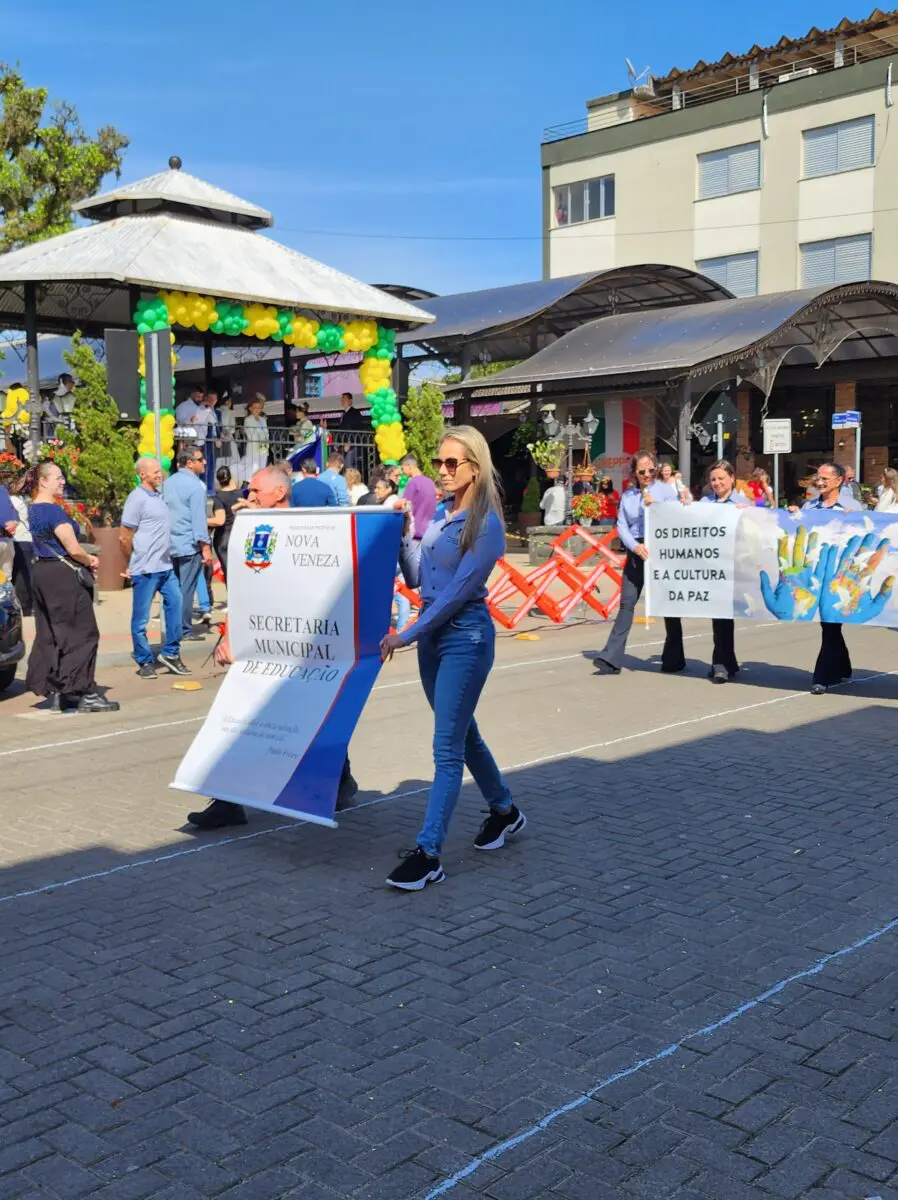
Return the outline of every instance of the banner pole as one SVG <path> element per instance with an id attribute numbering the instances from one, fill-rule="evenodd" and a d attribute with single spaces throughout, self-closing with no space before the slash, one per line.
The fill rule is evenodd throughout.
<path id="1" fill-rule="evenodd" d="M 775 507 L 779 507 L 779 453 L 774 453 L 774 493 Z"/>
<path id="2" fill-rule="evenodd" d="M 724 417 L 722 412 L 718 412 L 716 421 L 717 427 L 717 455 L 718 459 L 723 459 L 724 453 Z"/>
<path id="3" fill-rule="evenodd" d="M 862 430 L 861 423 L 859 420 L 856 431 L 855 444 L 855 470 L 856 481 L 859 487 L 862 481 L 861 470 L 861 434 Z"/>

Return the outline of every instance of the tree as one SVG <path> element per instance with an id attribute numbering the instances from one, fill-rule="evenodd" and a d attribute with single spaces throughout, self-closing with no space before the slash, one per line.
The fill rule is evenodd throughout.
<path id="1" fill-rule="evenodd" d="M 422 471 L 432 476 L 431 460 L 435 456 L 444 427 L 442 407 L 443 399 L 442 389 L 431 380 L 424 380 L 420 387 L 410 386 L 402 414 L 405 427 L 405 434 L 408 451 L 415 454 Z"/>
<path id="2" fill-rule="evenodd" d="M 118 175 L 128 139 L 111 126 L 100 128 L 93 139 L 85 133 L 74 107 L 64 102 L 52 102 L 47 113 L 48 89 L 27 87 L 17 70 L 0 63 L 0 253 L 68 231 L 73 225 L 72 204 L 96 193 L 104 176 L 113 171 Z"/>
<path id="3" fill-rule="evenodd" d="M 473 379 L 489 377 L 517 364 L 518 360 L 497 361 L 499 362 L 476 363 L 472 365 L 468 377 Z M 454 370 L 446 374 L 443 378 L 443 383 L 452 384 L 462 381 L 462 370 Z"/>
<path id="4" fill-rule="evenodd" d="M 80 497 L 89 507 L 98 509 L 106 524 L 117 524 L 126 497 L 134 485 L 134 471 L 136 431 L 121 426 L 117 406 L 106 390 L 106 369 L 77 332 L 73 337 L 71 350 L 64 353 L 64 357 L 78 383 L 75 391 L 74 430 L 63 431 L 61 441 L 80 450 L 73 484 Z"/>

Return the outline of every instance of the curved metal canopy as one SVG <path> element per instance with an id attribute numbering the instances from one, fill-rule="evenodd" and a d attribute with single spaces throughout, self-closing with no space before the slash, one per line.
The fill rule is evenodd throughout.
<path id="1" fill-rule="evenodd" d="M 398 343 L 422 345 L 439 357 L 458 361 L 470 349 L 484 353 L 492 362 L 528 357 L 554 340 L 596 318 L 610 314 L 693 304 L 730 298 L 732 294 L 709 278 L 684 268 L 657 264 L 649 264 L 516 284 L 503 287 L 427 298 L 425 304 L 436 320 L 425 330 L 410 330 L 397 338 Z"/>
<path id="2" fill-rule="evenodd" d="M 894 354 L 898 332 L 898 285 L 884 282 L 865 282 L 830 288 L 811 289 L 605 317 L 577 328 L 529 359 L 489 378 L 485 384 L 528 392 L 534 389 L 555 393 L 597 388 L 636 386 L 641 383 L 672 384 L 685 378 L 726 379 L 738 374 L 769 394 L 779 367 L 794 352 L 820 365 L 829 358 L 868 358 Z M 467 391 L 477 398 L 477 384 L 470 379 L 446 388 L 447 392 Z"/>

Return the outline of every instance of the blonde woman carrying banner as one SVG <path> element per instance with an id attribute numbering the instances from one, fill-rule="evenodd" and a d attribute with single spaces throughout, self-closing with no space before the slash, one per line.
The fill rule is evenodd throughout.
<path id="1" fill-rule="evenodd" d="M 473 845 L 481 851 L 498 850 L 527 824 L 478 730 L 473 714 L 495 657 L 495 626 L 485 603 L 487 581 L 506 544 L 499 489 L 488 445 L 482 434 L 471 426 L 446 429 L 433 465 L 446 495 L 421 540 L 419 561 L 409 556 L 403 568 L 418 576 L 423 607 L 418 621 L 398 634 L 389 633 L 381 642 L 381 656 L 387 662 L 397 648 L 417 640 L 419 669 L 426 697 L 434 713 L 434 777 L 423 823 L 414 851 L 404 852 L 386 883 L 401 890 L 417 890 L 446 879 L 439 857 L 461 789 L 464 766 L 468 767 L 490 808 Z"/>

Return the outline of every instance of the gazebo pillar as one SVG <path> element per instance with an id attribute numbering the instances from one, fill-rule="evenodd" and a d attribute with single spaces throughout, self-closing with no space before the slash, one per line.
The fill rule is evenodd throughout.
<path id="1" fill-rule="evenodd" d="M 287 418 L 287 406 L 295 407 L 293 364 L 290 347 L 282 344 L 283 388 L 285 422 Z"/>
<path id="2" fill-rule="evenodd" d="M 207 393 L 213 389 L 213 338 L 211 333 L 207 331 L 204 335 L 203 341 L 204 363 L 204 389 Z"/>
<path id="3" fill-rule="evenodd" d="M 33 462 L 37 462 L 42 432 L 38 341 L 36 289 L 35 282 L 24 282 L 24 320 L 26 339 L 26 356 L 27 384 L 30 397 L 29 401 L 31 457 Z"/>

